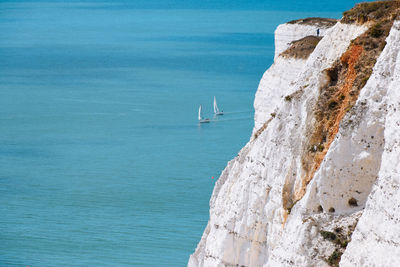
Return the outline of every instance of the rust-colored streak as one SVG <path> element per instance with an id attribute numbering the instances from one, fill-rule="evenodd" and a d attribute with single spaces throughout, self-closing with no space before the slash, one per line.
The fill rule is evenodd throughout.
<path id="1" fill-rule="evenodd" d="M 305 141 L 302 146 L 301 164 L 302 170 L 300 174 L 300 180 L 290 177 L 287 178 L 282 193 L 282 202 L 283 208 L 289 212 L 298 200 L 304 196 L 307 186 L 319 168 L 339 130 L 340 123 L 346 114 L 356 102 L 360 92 L 368 80 L 371 74 L 376 61 L 386 44 L 385 40 L 389 33 L 394 21 L 400 13 L 400 1 L 384 1 L 358 5 L 344 16 L 346 24 L 358 21 L 358 17 L 363 16 L 370 24 L 370 28 L 364 33 L 352 41 L 346 52 L 337 60 L 333 63 L 332 67 L 324 71 L 327 79 L 327 83 L 321 86 L 319 95 L 314 107 L 313 117 L 306 126 Z M 287 221 L 284 216 L 282 221 Z"/>
<path id="2" fill-rule="evenodd" d="M 345 115 L 348 108 L 353 97 L 350 96 L 350 91 L 352 88 L 357 75 L 355 70 L 355 66 L 360 56 L 363 51 L 363 47 L 359 45 L 353 45 L 342 55 L 341 60 L 342 64 L 347 64 L 348 68 L 347 74 L 345 78 L 345 83 L 340 88 L 336 94 L 338 97 L 339 95 L 344 96 L 343 100 L 339 105 L 338 111 L 332 119 L 333 120 L 325 121 L 324 129 L 327 134 L 327 139 L 322 152 L 320 153 L 316 153 L 315 163 L 311 173 L 306 177 L 305 181 L 305 185 L 307 185 L 314 175 L 320 166 L 335 137 L 339 130 L 339 126 L 341 121 Z"/>
<path id="3" fill-rule="evenodd" d="M 341 121 L 346 113 L 346 110 L 349 106 L 351 101 L 358 97 L 358 93 L 355 97 L 350 97 L 350 91 L 352 88 L 357 75 L 355 68 L 355 66 L 359 59 L 364 49 L 361 45 L 353 45 L 342 55 L 341 60 L 342 64 L 348 64 L 348 69 L 346 77 L 344 86 L 339 90 L 339 94 L 344 96 L 344 99 L 339 107 L 339 111 L 333 126 L 328 132 L 329 134 L 327 141 L 327 145 L 324 151 L 326 155 L 326 153 L 334 139 L 339 130 L 339 125 Z"/>
<path id="4" fill-rule="evenodd" d="M 305 193 L 306 187 L 313 177 L 315 173 L 319 168 L 330 146 L 339 130 L 339 126 L 341 121 L 345 115 L 350 105 L 358 96 L 358 94 L 352 96 L 351 92 L 354 82 L 357 78 L 357 74 L 355 67 L 364 49 L 359 45 L 351 45 L 347 51 L 342 56 L 340 60 L 343 65 L 347 66 L 347 70 L 344 77 L 341 78 L 344 82 L 333 95 L 333 99 L 337 99 L 341 97 L 342 101 L 334 102 L 338 105 L 332 113 L 327 118 L 326 111 L 323 115 L 317 114 L 318 125 L 316 125 L 316 130 L 312 136 L 312 140 L 322 140 L 324 133 L 326 134 L 324 143 L 320 150 L 305 157 L 305 161 L 312 162 L 308 165 L 304 164 L 304 166 L 309 166 L 305 168 L 305 174 L 301 181 L 300 187 L 295 190 L 293 201 L 294 202 L 302 198 Z"/>

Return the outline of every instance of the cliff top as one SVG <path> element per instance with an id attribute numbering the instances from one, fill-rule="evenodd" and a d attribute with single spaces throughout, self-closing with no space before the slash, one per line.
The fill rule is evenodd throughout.
<path id="1" fill-rule="evenodd" d="M 293 20 L 286 23 L 290 24 L 294 24 L 309 25 L 320 27 L 331 27 L 337 23 L 337 20 L 335 19 L 326 18 L 314 17 L 310 17 L 308 18 Z"/>
<path id="2" fill-rule="evenodd" d="M 323 37 L 311 36 L 307 36 L 303 38 L 292 42 L 291 43 L 290 47 L 288 49 L 281 53 L 281 56 L 286 57 L 290 57 L 306 59 L 312 53 L 319 42 L 322 38 Z"/>
<path id="3" fill-rule="evenodd" d="M 399 14 L 400 4 L 400 0 L 394 0 L 390 1 L 381 1 L 361 3 L 356 5 L 355 7 L 343 13 L 343 17 L 341 20 L 342 23 L 364 23 L 370 21 L 382 20 L 384 18 L 390 16 L 394 16 L 387 19 L 394 20 Z"/>

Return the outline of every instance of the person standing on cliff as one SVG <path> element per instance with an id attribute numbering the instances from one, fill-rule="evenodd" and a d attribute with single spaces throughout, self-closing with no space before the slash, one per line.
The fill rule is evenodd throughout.
<path id="1" fill-rule="evenodd" d="M 318 37 L 320 33 L 320 29 L 318 27 L 317 31 L 317 35 Z"/>

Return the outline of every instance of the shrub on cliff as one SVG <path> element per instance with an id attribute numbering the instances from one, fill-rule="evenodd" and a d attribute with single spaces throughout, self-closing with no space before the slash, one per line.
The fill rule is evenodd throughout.
<path id="1" fill-rule="evenodd" d="M 343 17 L 341 21 L 343 23 L 364 23 L 368 21 L 374 20 L 378 20 L 387 15 L 392 13 L 393 10 L 400 7 L 400 1 L 394 1 L 380 1 L 374 2 L 360 3 L 350 10 L 343 13 Z"/>
<path id="2" fill-rule="evenodd" d="M 383 31 L 382 26 L 380 23 L 377 23 L 373 25 L 368 31 L 368 33 L 371 37 L 378 38 L 384 33 L 384 29 Z"/>

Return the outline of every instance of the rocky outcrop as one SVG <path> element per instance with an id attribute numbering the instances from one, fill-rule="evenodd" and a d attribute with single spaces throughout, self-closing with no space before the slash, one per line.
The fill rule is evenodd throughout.
<path id="1" fill-rule="evenodd" d="M 274 113 L 280 100 L 285 96 L 292 93 L 290 83 L 296 80 L 297 76 L 301 73 L 310 54 L 314 49 L 318 42 L 314 43 L 314 48 L 305 56 L 296 57 L 292 56 L 279 55 L 289 49 L 292 43 L 304 38 L 311 37 L 315 37 L 317 29 L 320 29 L 320 36 L 323 36 L 327 30 L 335 25 L 337 21 L 331 19 L 313 18 L 292 21 L 285 24 L 279 25 L 275 32 L 275 59 L 273 64 L 264 74 L 259 84 L 254 103 L 255 113 L 255 125 L 253 131 L 253 135 L 266 123 L 265 118 Z"/>
<path id="2" fill-rule="evenodd" d="M 298 57 L 293 53 L 281 53 L 291 48 L 278 43 L 275 63 L 264 73 L 255 98 L 255 125 L 251 139 L 233 160 L 229 162 L 215 186 L 210 202 L 210 219 L 196 250 L 190 257 L 188 266 L 334 266 L 339 264 L 343 266 L 367 265 L 372 266 L 395 266 L 400 264 L 400 195 L 399 191 L 400 173 L 400 135 L 398 131 L 400 124 L 400 55 L 400 21 L 394 21 L 397 10 L 390 1 L 377 5 L 359 5 L 342 20 L 324 32 L 324 36 L 306 57 Z M 290 32 L 293 27 L 322 27 L 322 25 L 310 25 L 312 19 L 280 25 L 276 33 L 286 28 Z M 380 6 L 391 11 L 378 19 Z M 303 39 L 308 33 L 301 35 L 295 29 L 294 38 Z M 359 22 L 352 21 L 354 17 L 361 18 Z M 372 12 L 373 16 L 369 16 L 366 10 Z"/>
<path id="3" fill-rule="evenodd" d="M 274 58 L 277 59 L 280 54 L 290 47 L 291 42 L 298 40 L 307 36 L 317 36 L 317 31 L 319 28 L 319 36 L 324 36 L 327 30 L 334 26 L 337 21 L 332 19 L 316 18 L 306 18 L 308 19 L 303 19 L 291 21 L 287 23 L 279 25 L 275 31 L 275 54 Z"/>

